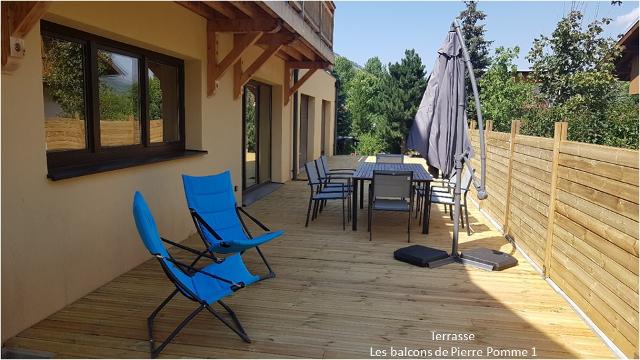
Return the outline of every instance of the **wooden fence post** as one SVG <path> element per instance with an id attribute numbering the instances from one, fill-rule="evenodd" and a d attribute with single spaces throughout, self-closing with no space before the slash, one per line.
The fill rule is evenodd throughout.
<path id="1" fill-rule="evenodd" d="M 484 126 L 485 124 L 485 147 L 488 148 L 489 146 L 488 142 L 489 138 L 489 132 L 491 132 L 493 128 L 493 121 L 491 120 L 486 120 Z M 478 209 L 481 210 L 482 208 L 483 201 L 478 201 Z"/>
<path id="2" fill-rule="evenodd" d="M 511 202 L 512 171 L 513 167 L 513 161 L 515 149 L 516 136 L 520 133 L 521 121 L 519 120 L 513 120 L 511 127 L 510 146 L 509 157 L 509 161 L 507 173 L 507 178 L 506 199 L 505 210 L 503 222 L 503 232 L 505 236 L 508 235 L 509 227 L 509 222 Z"/>
<path id="3" fill-rule="evenodd" d="M 566 141 L 567 138 L 568 122 L 556 122 L 554 132 L 554 142 L 551 177 L 551 185 L 549 206 L 548 215 L 547 234 L 545 246 L 545 255 L 543 269 L 544 277 L 549 277 L 550 264 L 552 253 L 552 248 L 555 218 L 556 197 L 557 187 L 558 170 L 559 156 L 559 149 L 562 141 Z"/>

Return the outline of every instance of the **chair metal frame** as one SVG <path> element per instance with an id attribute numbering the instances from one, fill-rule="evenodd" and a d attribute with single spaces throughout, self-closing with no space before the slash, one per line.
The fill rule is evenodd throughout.
<path id="1" fill-rule="evenodd" d="M 466 183 L 461 185 L 462 195 L 462 202 L 460 205 L 463 210 L 464 208 L 464 214 L 460 211 L 460 219 L 455 221 L 461 221 L 462 226 L 464 227 L 466 221 L 467 235 L 471 236 L 468 213 L 467 198 L 468 193 L 473 181 L 474 175 L 474 171 L 468 168 L 462 170 L 464 182 Z M 452 208 L 453 207 L 453 203 L 435 202 L 433 200 L 433 191 L 429 200 L 429 205 L 427 208 L 427 234 L 428 232 L 430 223 L 431 205 L 434 204 L 442 204 L 446 207 L 448 205 Z M 439 194 L 435 194 L 435 196 L 444 197 L 453 201 L 454 197 L 453 194 L 441 192 Z M 454 221 L 454 213 L 451 208 L 449 213 L 451 221 Z M 468 175 L 468 179 L 464 178 Z"/>
<path id="2" fill-rule="evenodd" d="M 328 165 L 328 161 L 326 155 L 321 155 L 319 159 L 322 166 L 325 171 L 325 173 L 330 174 L 343 174 L 352 175 L 356 170 L 357 169 L 351 168 L 338 168 L 330 169 Z"/>
<path id="3" fill-rule="evenodd" d="M 400 210 L 396 210 L 374 209 L 377 197 L 375 193 L 376 183 L 376 177 L 381 175 L 386 176 L 395 176 L 408 178 L 408 211 L 407 209 L 408 217 L 407 234 L 409 243 L 410 241 L 411 221 L 413 206 L 413 193 L 414 189 L 413 182 L 413 171 L 388 171 L 374 170 L 371 184 L 369 188 L 368 218 L 368 223 L 369 241 L 372 241 L 373 225 L 373 215 L 374 211 L 402 211 Z M 398 200 L 407 200 L 401 197 L 400 196 Z"/>
<path id="4" fill-rule="evenodd" d="M 190 213 L 195 226 L 198 233 L 205 246 L 207 252 L 215 258 L 216 258 L 213 252 L 209 250 L 210 245 L 204 234 L 202 227 L 203 227 L 217 240 L 221 242 L 221 246 L 224 247 L 225 245 L 224 239 L 209 225 L 195 209 L 189 208 Z M 253 222 L 263 230 L 268 232 L 272 231 L 268 227 L 251 215 L 244 209 L 242 207 L 236 206 L 236 214 L 248 239 L 254 239 L 241 215 L 241 213 L 248 217 Z M 258 246 L 254 247 L 267 268 L 268 272 L 266 275 L 260 275 L 260 281 L 272 278 L 274 278 L 276 275 L 266 258 Z M 199 261 L 202 256 L 198 256 L 191 265 L 194 266 Z M 243 254 L 244 250 L 239 253 Z"/>
<path id="5" fill-rule="evenodd" d="M 350 207 L 351 201 L 350 201 L 351 192 L 347 185 L 342 183 L 335 183 L 335 187 L 327 189 L 323 188 L 325 184 L 319 177 L 316 161 L 311 161 L 304 164 L 305 170 L 307 175 L 308 183 L 310 187 L 310 194 L 305 224 L 305 227 L 308 227 L 313 202 L 313 214 L 311 218 L 312 221 L 316 219 L 321 206 L 326 200 L 342 200 L 342 214 L 343 230 L 346 230 L 345 219 L 345 199 L 347 203 L 349 220 L 350 222 Z"/>
<path id="6" fill-rule="evenodd" d="M 234 311 L 225 303 L 221 300 L 217 301 L 227 312 L 234 322 L 235 327 L 225 319 L 208 304 L 188 289 L 182 287 L 163 261 L 161 260 L 166 260 L 174 264 L 184 272 L 192 274 L 198 272 L 228 284 L 233 292 L 245 287 L 244 283 L 235 283 L 229 280 L 181 262 L 171 257 L 164 257 L 158 254 L 154 254 L 160 263 L 164 272 L 176 288 L 170 295 L 161 302 L 147 318 L 147 322 L 150 350 L 150 356 L 155 359 L 161 352 L 180 332 L 189 322 L 203 310 L 205 309 L 240 337 L 244 342 L 251 343 L 251 340 Z M 190 300 L 198 302 L 199 306 L 182 320 L 169 336 L 158 345 L 156 345 L 156 341 L 153 336 L 153 326 L 155 318 L 158 314 L 179 292 Z M 198 258 L 205 257 L 219 264 L 224 261 L 207 253 L 208 251 L 199 251 L 181 244 L 162 238 L 162 241 L 179 248 L 198 255 Z"/>
<path id="7" fill-rule="evenodd" d="M 376 162 L 379 163 L 384 163 L 403 164 L 404 162 L 404 155 L 402 154 L 390 154 L 378 153 L 380 154 L 376 154 Z"/>

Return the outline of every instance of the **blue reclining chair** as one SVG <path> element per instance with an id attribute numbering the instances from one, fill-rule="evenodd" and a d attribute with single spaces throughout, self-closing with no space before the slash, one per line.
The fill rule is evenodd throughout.
<path id="1" fill-rule="evenodd" d="M 194 176 L 182 175 L 187 203 L 195 225 L 198 232 L 210 254 L 215 257 L 214 253 L 227 254 L 242 253 L 251 248 L 255 248 L 265 264 L 269 272 L 266 276 L 262 276 L 260 280 L 274 277 L 275 274 L 258 246 L 282 235 L 283 231 L 272 231 L 236 204 L 230 172 L 226 171 L 217 175 L 203 176 Z M 257 237 L 253 237 L 242 218 L 241 213 L 245 215 L 266 232 L 266 233 Z"/>
<path id="2" fill-rule="evenodd" d="M 204 309 L 208 311 L 232 330 L 246 342 L 252 342 L 234 312 L 222 299 L 238 290 L 255 282 L 261 278 L 250 273 L 243 262 L 240 254 L 231 255 L 222 260 L 209 255 L 206 251 L 202 252 L 160 237 L 157 227 L 150 210 L 143 197 L 140 193 L 136 191 L 133 203 L 133 213 L 138 232 L 148 251 L 158 259 L 163 270 L 176 288 L 151 314 L 147 320 L 151 357 L 155 358 L 190 321 Z M 156 316 L 178 292 L 200 305 L 182 321 L 176 328 L 160 345 L 156 346 L 153 336 L 153 322 Z M 214 262 L 200 269 L 174 259 L 169 253 L 163 242 L 187 251 L 201 257 L 208 258 Z M 235 327 L 211 307 L 216 301 L 226 310 L 233 320 Z"/>

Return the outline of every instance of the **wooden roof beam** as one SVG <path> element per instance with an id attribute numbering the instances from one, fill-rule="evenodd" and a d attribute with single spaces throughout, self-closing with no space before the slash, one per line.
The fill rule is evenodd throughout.
<path id="1" fill-rule="evenodd" d="M 178 4 L 205 18 L 210 19 L 214 18 L 217 14 L 214 9 L 198 1 L 177 1 Z"/>
<path id="2" fill-rule="evenodd" d="M 263 51 L 253 63 L 243 72 L 242 69 L 241 62 L 237 62 L 234 67 L 234 98 L 238 98 L 241 93 L 242 86 L 247 83 L 254 74 L 275 54 L 280 50 L 283 45 L 281 44 L 274 44 L 276 45 L 271 45 Z"/>
<path id="3" fill-rule="evenodd" d="M 2 35 L 1 39 L 2 53 L 1 70 L 10 71 L 18 67 L 17 60 L 22 56 L 11 56 L 11 47 L 12 37 L 17 38 L 22 38 L 38 23 L 49 7 L 49 3 L 40 1 L 19 1 L 12 2 L 2 1 Z M 11 61 L 11 70 L 4 67 Z"/>
<path id="4" fill-rule="evenodd" d="M 248 1 L 231 1 L 228 3 L 234 6 L 240 11 L 246 15 L 251 18 L 257 18 L 266 16 L 266 14 L 255 5 Z"/>
<path id="5" fill-rule="evenodd" d="M 285 62 L 284 86 L 285 88 L 284 105 L 287 105 L 292 95 L 319 69 L 318 67 L 313 68 L 309 68 L 309 69 L 296 83 L 291 86 L 291 69 L 293 69 L 290 62 Z"/>
<path id="6" fill-rule="evenodd" d="M 209 20 L 216 32 L 233 32 L 237 33 L 252 32 L 273 32 L 281 28 L 281 22 L 272 18 L 248 19 L 230 19 L 214 18 Z"/>
<path id="7" fill-rule="evenodd" d="M 325 62 L 321 61 L 296 61 L 294 62 L 289 62 L 288 65 L 291 69 L 327 69 L 329 66 L 329 64 Z"/>
<path id="8" fill-rule="evenodd" d="M 265 45 L 286 45 L 296 40 L 297 36 L 294 34 L 286 32 L 278 32 L 280 33 L 268 34 L 264 34 L 259 41 L 258 44 Z"/>
<path id="9" fill-rule="evenodd" d="M 317 59 L 315 52 L 308 47 L 298 39 L 298 40 L 294 41 L 290 46 L 303 55 L 309 60 L 313 61 Z"/>
<path id="10" fill-rule="evenodd" d="M 304 58 L 304 57 L 301 53 L 289 46 L 285 46 L 282 50 L 284 52 L 288 55 L 294 59 L 298 61 L 302 61 Z"/>
<path id="11" fill-rule="evenodd" d="M 205 4 L 217 12 L 229 19 L 234 19 L 238 17 L 239 13 L 236 8 L 232 6 L 226 2 L 222 1 L 207 1 L 203 3 Z"/>
<path id="12" fill-rule="evenodd" d="M 253 45 L 263 36 L 263 32 L 252 32 L 244 34 L 238 34 L 234 35 L 234 44 L 232 50 L 226 55 L 222 61 L 217 62 L 217 51 L 216 28 L 213 26 L 212 21 L 208 21 L 207 28 L 207 96 L 213 96 L 217 87 L 217 82 L 226 72 L 232 66 L 238 62 L 249 47 Z"/>

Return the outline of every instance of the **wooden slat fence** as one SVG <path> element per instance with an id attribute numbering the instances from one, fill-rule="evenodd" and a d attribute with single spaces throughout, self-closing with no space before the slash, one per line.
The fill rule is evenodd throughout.
<path id="1" fill-rule="evenodd" d="M 66 149 L 83 149 L 85 146 L 85 121 L 72 118 L 47 118 L 45 122 L 45 131 L 47 150 Z M 102 134 L 102 145 L 110 146 L 127 145 L 132 143 L 134 139 L 140 139 L 140 130 L 138 121 L 123 121 L 101 120 L 100 123 Z M 155 120 L 150 120 L 150 134 L 151 142 L 162 142 L 163 138 L 163 119 L 157 119 Z"/>
<path id="2" fill-rule="evenodd" d="M 532 137 L 519 134 L 519 122 L 514 122 L 511 133 L 492 132 L 490 120 L 485 134 L 487 146 L 487 188 L 490 198 L 478 204 L 526 254 L 541 268 L 545 276 L 550 277 L 628 357 L 638 358 L 638 289 L 639 187 L 638 151 L 574 142 L 566 140 L 567 123 L 556 123 L 555 138 Z M 476 154 L 471 164 L 479 171 L 479 138 L 475 123 L 471 123 L 471 140 Z"/>

